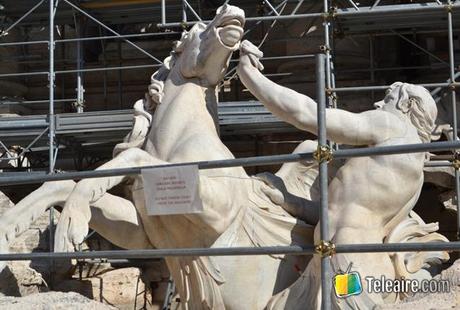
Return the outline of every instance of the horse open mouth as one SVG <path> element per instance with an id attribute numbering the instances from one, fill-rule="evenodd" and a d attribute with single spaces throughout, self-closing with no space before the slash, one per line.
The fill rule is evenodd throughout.
<path id="1" fill-rule="evenodd" d="M 217 27 L 217 35 L 219 39 L 224 46 L 232 49 L 237 48 L 239 43 L 243 36 L 244 30 L 243 31 L 244 19 L 241 17 L 231 17 L 222 21 L 221 25 Z"/>

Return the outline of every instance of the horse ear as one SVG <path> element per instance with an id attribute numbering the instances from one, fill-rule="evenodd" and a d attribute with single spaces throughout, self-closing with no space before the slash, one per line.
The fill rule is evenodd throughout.
<path id="1" fill-rule="evenodd" d="M 407 113 L 412 109 L 413 105 L 417 103 L 417 99 L 416 99 L 412 97 L 411 98 L 400 100 L 398 107 L 403 113 Z"/>
<path id="2" fill-rule="evenodd" d="M 184 49 L 185 42 L 189 34 L 188 32 L 184 30 L 183 32 L 180 40 L 174 42 L 173 45 L 173 51 L 176 53 L 181 53 Z"/>

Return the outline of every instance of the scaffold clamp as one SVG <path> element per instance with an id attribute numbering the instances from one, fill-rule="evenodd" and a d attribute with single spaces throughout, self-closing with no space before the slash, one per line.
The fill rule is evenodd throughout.
<path id="1" fill-rule="evenodd" d="M 330 162 L 333 158 L 333 154 L 331 148 L 327 145 L 318 145 L 317 150 L 313 152 L 313 157 L 316 161 L 320 163 L 325 162 Z"/>
<path id="2" fill-rule="evenodd" d="M 460 153 L 456 152 L 454 154 L 451 163 L 452 161 L 452 166 L 455 170 L 459 170 L 460 168 Z"/>
<path id="3" fill-rule="evenodd" d="M 315 246 L 315 252 L 321 256 L 322 257 L 326 257 L 334 255 L 336 252 L 336 245 L 331 241 L 321 240 L 320 243 Z"/>

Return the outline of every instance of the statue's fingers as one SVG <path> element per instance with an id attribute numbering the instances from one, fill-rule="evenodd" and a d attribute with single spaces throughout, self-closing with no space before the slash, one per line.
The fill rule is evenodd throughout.
<path id="1" fill-rule="evenodd" d="M 244 40 L 240 45 L 240 53 L 243 55 L 247 54 L 251 55 L 251 54 L 258 58 L 264 57 L 263 56 L 263 52 L 259 50 L 259 48 L 247 40 Z"/>
<path id="2" fill-rule="evenodd" d="M 257 57 L 263 57 L 263 52 L 255 45 L 249 41 L 248 40 L 244 40 L 241 44 L 240 50 L 241 50 L 246 53 L 255 55 Z"/>
<path id="3" fill-rule="evenodd" d="M 259 70 L 263 70 L 264 67 L 263 66 L 257 57 L 251 54 L 248 54 L 250 60 L 252 65 L 258 69 Z"/>

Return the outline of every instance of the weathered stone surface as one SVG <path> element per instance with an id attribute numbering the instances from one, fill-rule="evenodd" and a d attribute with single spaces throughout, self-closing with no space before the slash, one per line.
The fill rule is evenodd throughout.
<path id="1" fill-rule="evenodd" d="M 141 278 L 141 271 L 137 268 L 124 268 L 112 270 L 105 268 L 101 268 L 100 272 L 95 273 L 88 277 L 79 280 L 75 279 L 67 280 L 58 283 L 56 289 L 63 291 L 77 291 L 85 296 L 94 300 L 112 305 L 119 309 L 133 309 L 134 305 L 137 307 L 146 307 L 150 308 L 151 295 Z"/>
<path id="2" fill-rule="evenodd" d="M 24 297 L 0 297 L 0 309 L 22 310 L 26 309 L 43 310 L 67 309 L 78 310 L 107 310 L 116 309 L 116 308 L 91 300 L 77 293 L 72 292 L 68 293 L 56 292 L 35 294 Z"/>
<path id="3" fill-rule="evenodd" d="M 397 309 L 401 310 L 428 309 L 460 309 L 460 260 L 456 260 L 452 266 L 445 270 L 440 274 L 434 277 L 435 280 L 448 280 L 450 284 L 450 292 L 444 293 L 419 293 L 409 297 L 399 304 L 395 304 L 381 305 L 375 309 Z"/>
<path id="4" fill-rule="evenodd" d="M 49 261 L 16 261 L 14 262 L 8 262 L 7 267 L 0 272 L 0 295 L 19 296 L 24 296 L 41 292 L 48 290 L 46 282 L 39 271 L 44 271 L 49 270 Z M 21 252 L 23 253 L 37 251 L 41 251 L 46 249 L 47 239 L 45 234 L 48 224 L 44 219 L 47 215 L 45 214 L 28 230 L 13 241 L 10 246 L 10 252 Z M 0 192 L 0 216 L 8 209 L 14 206 L 7 196 Z"/>

